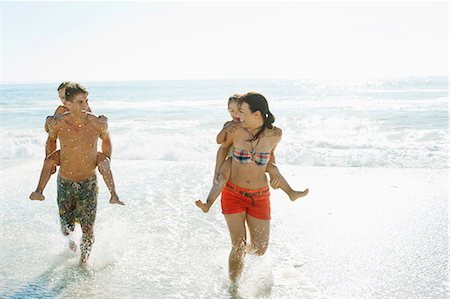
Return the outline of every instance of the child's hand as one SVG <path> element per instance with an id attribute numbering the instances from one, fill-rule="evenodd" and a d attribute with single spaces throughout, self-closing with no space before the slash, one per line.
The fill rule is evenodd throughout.
<path id="1" fill-rule="evenodd" d="M 46 119 L 46 125 L 49 130 L 53 129 L 52 128 L 56 123 L 56 118 L 53 116 L 48 116 Z"/>
<path id="2" fill-rule="evenodd" d="M 98 116 L 98 119 L 100 123 L 105 123 L 109 120 L 108 119 L 106 116 L 102 115 L 99 115 L 101 116 Z"/>
<path id="3" fill-rule="evenodd" d="M 230 133 L 230 134 L 234 133 L 237 129 L 238 128 L 237 124 L 231 122 L 231 123 L 224 128 L 226 133 Z"/>
<path id="4" fill-rule="evenodd" d="M 210 206 L 209 204 L 205 204 L 200 201 L 202 200 L 197 200 L 195 203 L 197 207 L 198 207 L 205 213 L 209 212 Z"/>

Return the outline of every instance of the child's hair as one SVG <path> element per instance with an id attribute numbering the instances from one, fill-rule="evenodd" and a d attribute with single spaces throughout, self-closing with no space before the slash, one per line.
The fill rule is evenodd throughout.
<path id="1" fill-rule="evenodd" d="M 64 81 L 58 86 L 57 91 L 59 91 L 64 88 L 68 86 L 70 84 L 74 82 L 68 81 Z"/>
<path id="2" fill-rule="evenodd" d="M 233 102 L 235 102 L 237 104 L 239 103 L 239 99 L 241 96 L 241 94 L 238 94 L 236 93 L 232 95 L 228 100 L 228 105 Z"/>
<path id="3" fill-rule="evenodd" d="M 66 86 L 65 93 L 65 97 L 66 101 L 73 102 L 74 97 L 80 93 L 88 95 L 88 92 L 86 88 L 80 84 L 72 82 L 71 82 Z"/>

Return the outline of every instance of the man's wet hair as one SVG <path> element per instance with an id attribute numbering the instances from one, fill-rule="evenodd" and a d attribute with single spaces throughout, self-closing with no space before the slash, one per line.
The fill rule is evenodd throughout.
<path id="1" fill-rule="evenodd" d="M 73 102 L 74 97 L 79 94 L 84 94 L 88 95 L 89 94 L 86 88 L 80 84 L 78 83 L 70 82 L 65 88 L 65 97 L 66 101 Z"/>

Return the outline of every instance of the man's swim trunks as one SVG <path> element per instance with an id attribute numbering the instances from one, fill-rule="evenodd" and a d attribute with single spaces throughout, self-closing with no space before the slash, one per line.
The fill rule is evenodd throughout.
<path id="1" fill-rule="evenodd" d="M 58 176 L 57 185 L 57 198 L 62 232 L 66 234 L 73 230 L 76 221 L 84 226 L 93 227 L 95 220 L 96 214 L 98 189 L 96 175 L 81 181 L 76 182 L 65 179 Z"/>
<path id="2" fill-rule="evenodd" d="M 270 211 L 270 195 L 269 186 L 259 189 L 246 189 L 235 185 L 229 182 L 228 181 L 222 192 L 221 200 L 222 210 L 222 214 L 230 214 L 239 213 L 245 211 L 252 217 L 265 220 L 271 220 Z"/>

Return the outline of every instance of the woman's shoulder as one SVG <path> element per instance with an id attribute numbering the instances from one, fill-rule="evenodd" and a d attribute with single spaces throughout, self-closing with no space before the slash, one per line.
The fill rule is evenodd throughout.
<path id="1" fill-rule="evenodd" d="M 266 128 L 265 133 L 266 136 L 269 137 L 274 137 L 281 138 L 282 134 L 282 130 L 279 128 L 275 126 L 272 126 L 272 128 Z"/>

